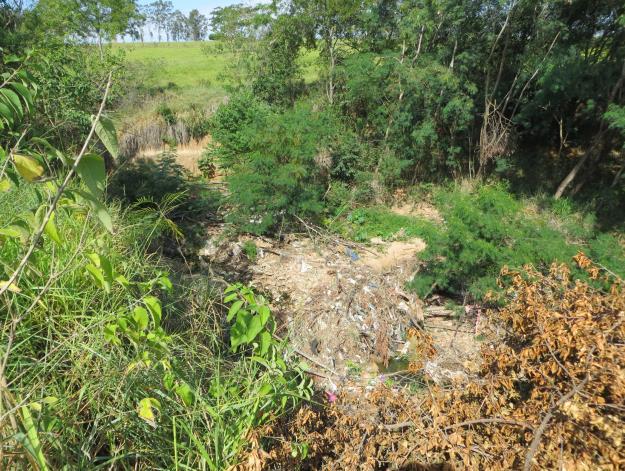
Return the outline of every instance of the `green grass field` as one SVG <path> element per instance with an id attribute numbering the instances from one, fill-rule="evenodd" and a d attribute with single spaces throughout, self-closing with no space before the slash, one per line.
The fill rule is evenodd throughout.
<path id="1" fill-rule="evenodd" d="M 125 51 L 128 60 L 131 66 L 144 68 L 148 75 L 148 86 L 165 88 L 168 84 L 173 83 L 182 90 L 200 87 L 206 87 L 222 88 L 219 84 L 224 80 L 219 76 L 224 72 L 229 54 L 221 52 L 205 53 L 214 49 L 213 43 L 201 42 L 183 42 L 173 43 L 119 44 L 115 46 Z"/>
<path id="2" fill-rule="evenodd" d="M 124 51 L 129 67 L 132 82 L 143 92 L 141 97 L 129 97 L 128 103 L 119 110 L 119 115 L 126 118 L 133 118 L 147 110 L 154 110 L 154 102 L 165 103 L 175 109 L 183 109 L 193 104 L 203 107 L 222 100 L 227 94 L 227 66 L 233 61 L 232 54 L 221 50 L 217 42 L 164 42 L 160 43 L 120 43 L 113 45 L 114 49 Z M 300 58 L 304 78 L 308 84 L 318 79 L 318 53 L 314 51 L 306 51 Z"/>
<path id="3" fill-rule="evenodd" d="M 175 110 L 185 110 L 192 104 L 204 108 L 210 108 L 212 104 L 219 103 L 227 94 L 225 85 L 226 81 L 224 74 L 230 54 L 215 50 L 215 43 L 199 42 L 182 42 L 180 43 L 130 43 L 113 45 L 115 49 L 124 51 L 129 73 L 129 88 L 125 102 L 118 108 L 116 115 L 118 122 L 130 122 L 154 112 L 157 107 L 164 103 Z"/>

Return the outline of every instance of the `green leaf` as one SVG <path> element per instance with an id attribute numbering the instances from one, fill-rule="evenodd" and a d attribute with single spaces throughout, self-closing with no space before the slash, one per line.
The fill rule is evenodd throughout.
<path id="1" fill-rule="evenodd" d="M 5 104 L 4 103 L 0 102 L 0 118 L 1 118 L 5 121 L 8 126 L 12 126 L 14 122 L 14 117 L 10 107 Z M 3 128 L 1 127 L 0 127 L 1 130 Z M 1 125 L 1 120 L 0 123 Z"/>
<path id="2" fill-rule="evenodd" d="M 113 233 L 113 228 L 112 219 L 108 211 L 104 205 L 90 193 L 79 190 L 76 190 L 76 193 L 80 195 L 87 203 L 95 213 L 101 223 L 109 232 Z"/>
<path id="3" fill-rule="evenodd" d="M 224 303 L 228 303 L 233 301 L 238 298 L 238 294 L 237 293 L 233 293 L 231 294 L 230 294 L 224 298 Z"/>
<path id="4" fill-rule="evenodd" d="M 95 126 L 95 130 L 101 142 L 102 142 L 113 158 L 118 159 L 119 150 L 116 131 L 113 123 L 108 117 L 101 116 Z"/>
<path id="5" fill-rule="evenodd" d="M 25 179 L 30 182 L 37 180 L 44 174 L 44 168 L 37 160 L 32 157 L 24 155 L 18 154 L 14 154 L 13 159 L 14 165 L 18 173 Z"/>
<path id="6" fill-rule="evenodd" d="M 159 299 L 153 296 L 147 296 L 143 298 L 143 301 L 148 308 L 151 314 L 154 321 L 155 326 L 158 327 L 160 326 L 162 316 L 162 312 L 161 303 Z"/>
<path id="7" fill-rule="evenodd" d="M 187 383 L 182 383 L 174 388 L 174 391 L 186 406 L 189 406 L 193 404 L 194 396 L 193 391 Z"/>
<path id="8" fill-rule="evenodd" d="M 263 305 L 259 307 L 258 312 L 262 326 L 264 327 L 271 316 L 271 312 L 269 308 L 265 305 Z"/>
<path id="9" fill-rule="evenodd" d="M 19 238 L 22 244 L 26 244 L 30 237 L 30 232 L 25 228 L 21 226 L 16 224 L 17 225 L 12 225 L 8 227 L 0 229 L 0 238 L 4 237 L 15 238 Z"/>
<path id="10" fill-rule="evenodd" d="M 271 384 L 269 383 L 264 383 L 261 387 L 258 392 L 258 396 L 261 397 L 263 397 L 269 394 L 273 391 L 273 388 Z"/>
<path id="11" fill-rule="evenodd" d="M 272 338 L 271 334 L 267 331 L 265 331 L 260 334 L 259 339 L 259 353 L 262 357 L 266 356 L 269 351 L 272 342 Z"/>
<path id="12" fill-rule="evenodd" d="M 253 316 L 250 321 L 248 325 L 247 338 L 247 342 L 250 343 L 254 340 L 263 329 L 263 324 L 262 326 L 261 320 L 259 316 Z"/>
<path id="13" fill-rule="evenodd" d="M 101 256 L 95 253 L 86 254 L 87 258 L 93 263 L 87 265 L 87 269 L 106 292 L 109 293 L 114 280 L 114 274 L 112 265 L 107 257 Z"/>
<path id="14" fill-rule="evenodd" d="M 243 310 L 239 310 L 237 314 L 237 319 L 230 332 L 231 346 L 234 351 L 240 345 L 248 342 L 248 326 L 253 316 L 247 311 Z"/>
<path id="15" fill-rule="evenodd" d="M 160 410 L 160 402 L 153 398 L 148 397 L 141 400 L 138 405 L 137 410 L 139 417 L 144 420 L 150 425 L 156 429 L 156 419 L 153 408 Z"/>
<path id="16" fill-rule="evenodd" d="M 33 105 L 33 100 L 32 95 L 28 89 L 23 84 L 16 82 L 10 82 L 9 85 L 17 91 L 21 96 L 23 100 L 27 106 L 29 112 Z"/>
<path id="17" fill-rule="evenodd" d="M 5 104 L 10 107 L 20 121 L 23 117 L 24 113 L 22 105 L 19 96 L 13 91 L 7 88 L 2 88 L 0 91 L 0 101 L 4 101 Z"/>
<path id="18" fill-rule="evenodd" d="M 105 165 L 103 157 L 95 154 L 85 154 L 79 162 L 77 169 L 77 173 L 95 198 L 101 197 L 105 187 L 106 176 Z"/>
<path id="19" fill-rule="evenodd" d="M 173 288 L 173 286 L 171 280 L 166 276 L 162 276 L 160 277 L 159 278 L 159 283 L 163 289 L 167 291 L 167 292 L 171 292 Z"/>
<path id="20" fill-rule="evenodd" d="M 230 322 L 239 311 L 243 304 L 243 301 L 238 301 L 234 303 L 233 303 L 228 312 L 227 317 L 227 321 Z"/>
<path id="21" fill-rule="evenodd" d="M 105 281 L 104 275 L 101 269 L 91 264 L 86 265 L 86 269 L 92 277 L 96 282 L 100 288 L 104 289 L 107 294 L 110 293 L 110 284 Z"/>
<path id="22" fill-rule="evenodd" d="M 56 243 L 59 245 L 62 245 L 62 242 L 59 236 L 57 228 L 55 222 L 55 214 L 53 211 L 50 218 L 46 224 L 44 230 L 47 235 Z"/>
<path id="23" fill-rule="evenodd" d="M 116 324 L 109 324 L 105 326 L 104 331 L 104 339 L 108 342 L 114 345 L 121 345 L 121 342 L 117 335 L 117 331 L 118 325 Z"/>
<path id="24" fill-rule="evenodd" d="M 147 310 L 139 306 L 134 308 L 132 317 L 136 324 L 139 330 L 146 330 L 148 326 L 149 322 L 149 318 Z"/>
<path id="25" fill-rule="evenodd" d="M 124 275 L 119 275 L 115 277 L 115 281 L 117 282 L 122 286 L 126 288 L 130 286 L 130 282 L 128 280 Z"/>

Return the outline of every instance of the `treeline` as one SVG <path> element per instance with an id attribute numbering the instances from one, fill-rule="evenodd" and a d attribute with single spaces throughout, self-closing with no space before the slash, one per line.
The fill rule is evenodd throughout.
<path id="1" fill-rule="evenodd" d="M 30 32 L 39 35 L 56 37 L 60 36 L 80 41 L 95 42 L 99 44 L 118 40 L 145 41 L 199 41 L 207 38 L 209 29 L 209 20 L 195 8 L 186 14 L 174 8 L 172 1 L 160 0 L 149 3 L 140 3 L 136 0 L 44 0 L 33 3 L 28 11 L 37 21 L 26 26 Z M 15 4 L 12 12 L 22 10 L 22 5 Z"/>
<path id="2" fill-rule="evenodd" d="M 452 178 L 502 178 L 524 191 L 544 190 L 555 196 L 594 198 L 613 210 L 622 205 L 625 125 L 625 8 L 620 1 L 575 0 L 571 1 L 443 1 L 349 0 L 332 3 L 324 0 L 286 0 L 253 8 L 232 6 L 214 27 L 233 48 L 245 51 L 236 70 L 248 72 L 239 96 L 217 114 L 214 127 L 219 146 L 208 151 L 205 162 L 215 159 L 229 171 L 234 204 L 253 214 L 263 214 L 268 222 L 294 210 L 318 216 L 333 195 L 356 188 L 359 194 L 370 195 L 408 184 L 443 181 Z M 319 79 L 306 81 L 302 55 L 319 53 Z"/>

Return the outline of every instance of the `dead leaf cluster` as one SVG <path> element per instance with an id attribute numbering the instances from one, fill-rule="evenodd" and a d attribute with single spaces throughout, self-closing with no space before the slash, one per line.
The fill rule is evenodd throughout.
<path id="1" fill-rule="evenodd" d="M 483 346 L 481 373 L 467 384 L 440 386 L 429 380 L 420 391 L 392 388 L 382 384 L 374 390 L 339 394 L 339 400 L 326 407 L 304 407 L 288 420 L 267 431 L 265 436 L 279 437 L 265 440 L 263 445 L 268 452 L 263 463 L 264 469 L 395 469 L 520 469 L 615 470 L 625 468 L 625 297 L 623 281 L 597 267 L 582 253 L 575 260 L 588 274 L 588 279 L 576 279 L 565 265 L 555 265 L 545 274 L 529 266 L 519 272 L 504 270 L 501 278 L 508 288 L 507 307 L 489 312 L 489 319 L 507 332 L 501 341 Z M 303 462 L 291 455 L 293 443 L 308 443 L 309 453 Z"/>

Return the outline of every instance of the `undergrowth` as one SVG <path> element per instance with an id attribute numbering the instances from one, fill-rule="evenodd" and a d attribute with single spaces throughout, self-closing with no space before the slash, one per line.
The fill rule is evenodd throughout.
<path id="1" fill-rule="evenodd" d="M 19 319 L 15 313 L 29 313 L 13 326 L 8 320 L 2 333 L 0 356 L 6 364 L 1 377 L 11 388 L 0 411 L 0 432 L 3 436 L 0 463 L 5 470 L 26 465 L 25 457 L 34 456 L 41 469 L 92 469 L 100 467 L 122 469 L 224 469 L 237 463 L 240 452 L 248 445 L 248 431 L 280 416 L 309 395 L 309 385 L 297 367 L 290 362 L 285 344 L 271 339 L 271 315 L 262 298 L 244 290 L 237 310 L 252 312 L 238 321 L 237 348 L 230 344 L 231 328 L 220 301 L 224 286 L 179 275 L 169 276 L 163 259 L 149 252 L 152 242 L 172 226 L 169 207 L 158 206 L 140 209 L 122 209 L 119 204 L 109 206 L 115 233 L 101 233 L 91 214 L 69 217 L 60 212 L 55 223 L 63 244 L 46 240 L 41 250 L 29 263 L 28 276 L 22 278 L 19 288 L 0 309 L 2 320 Z M 18 240 L 6 239 L 0 249 L 0 259 L 10 265 L 19 257 Z M 9 194 L 0 194 L 0 208 L 10 206 Z M 25 201 L 34 196 L 30 187 L 20 187 Z M 265 323 L 255 325 L 256 312 L 261 312 Z M 22 425 L 19 433 L 10 426 L 15 422 Z M 30 453 L 14 453 L 23 445 Z"/>
<path id="2" fill-rule="evenodd" d="M 545 198 L 517 199 L 500 184 L 482 184 L 468 188 L 458 185 L 435 188 L 428 197 L 438 210 L 443 222 L 428 220 L 419 217 L 396 214 L 386 207 L 369 207 L 357 208 L 328 223 L 330 228 L 348 238 L 364 243 L 375 237 L 387 240 L 420 237 L 426 241 L 427 249 L 418 255 L 421 268 L 410 285 L 422 297 L 437 292 L 483 300 L 491 293 L 498 293 L 497 277 L 502 267 L 519 268 L 528 263 L 545 269 L 553 262 L 568 263 L 578 251 L 583 250 L 598 263 L 618 275 L 625 276 L 625 248 L 616 235 L 599 232 L 592 214 L 577 211 L 565 200 L 555 201 Z"/>

